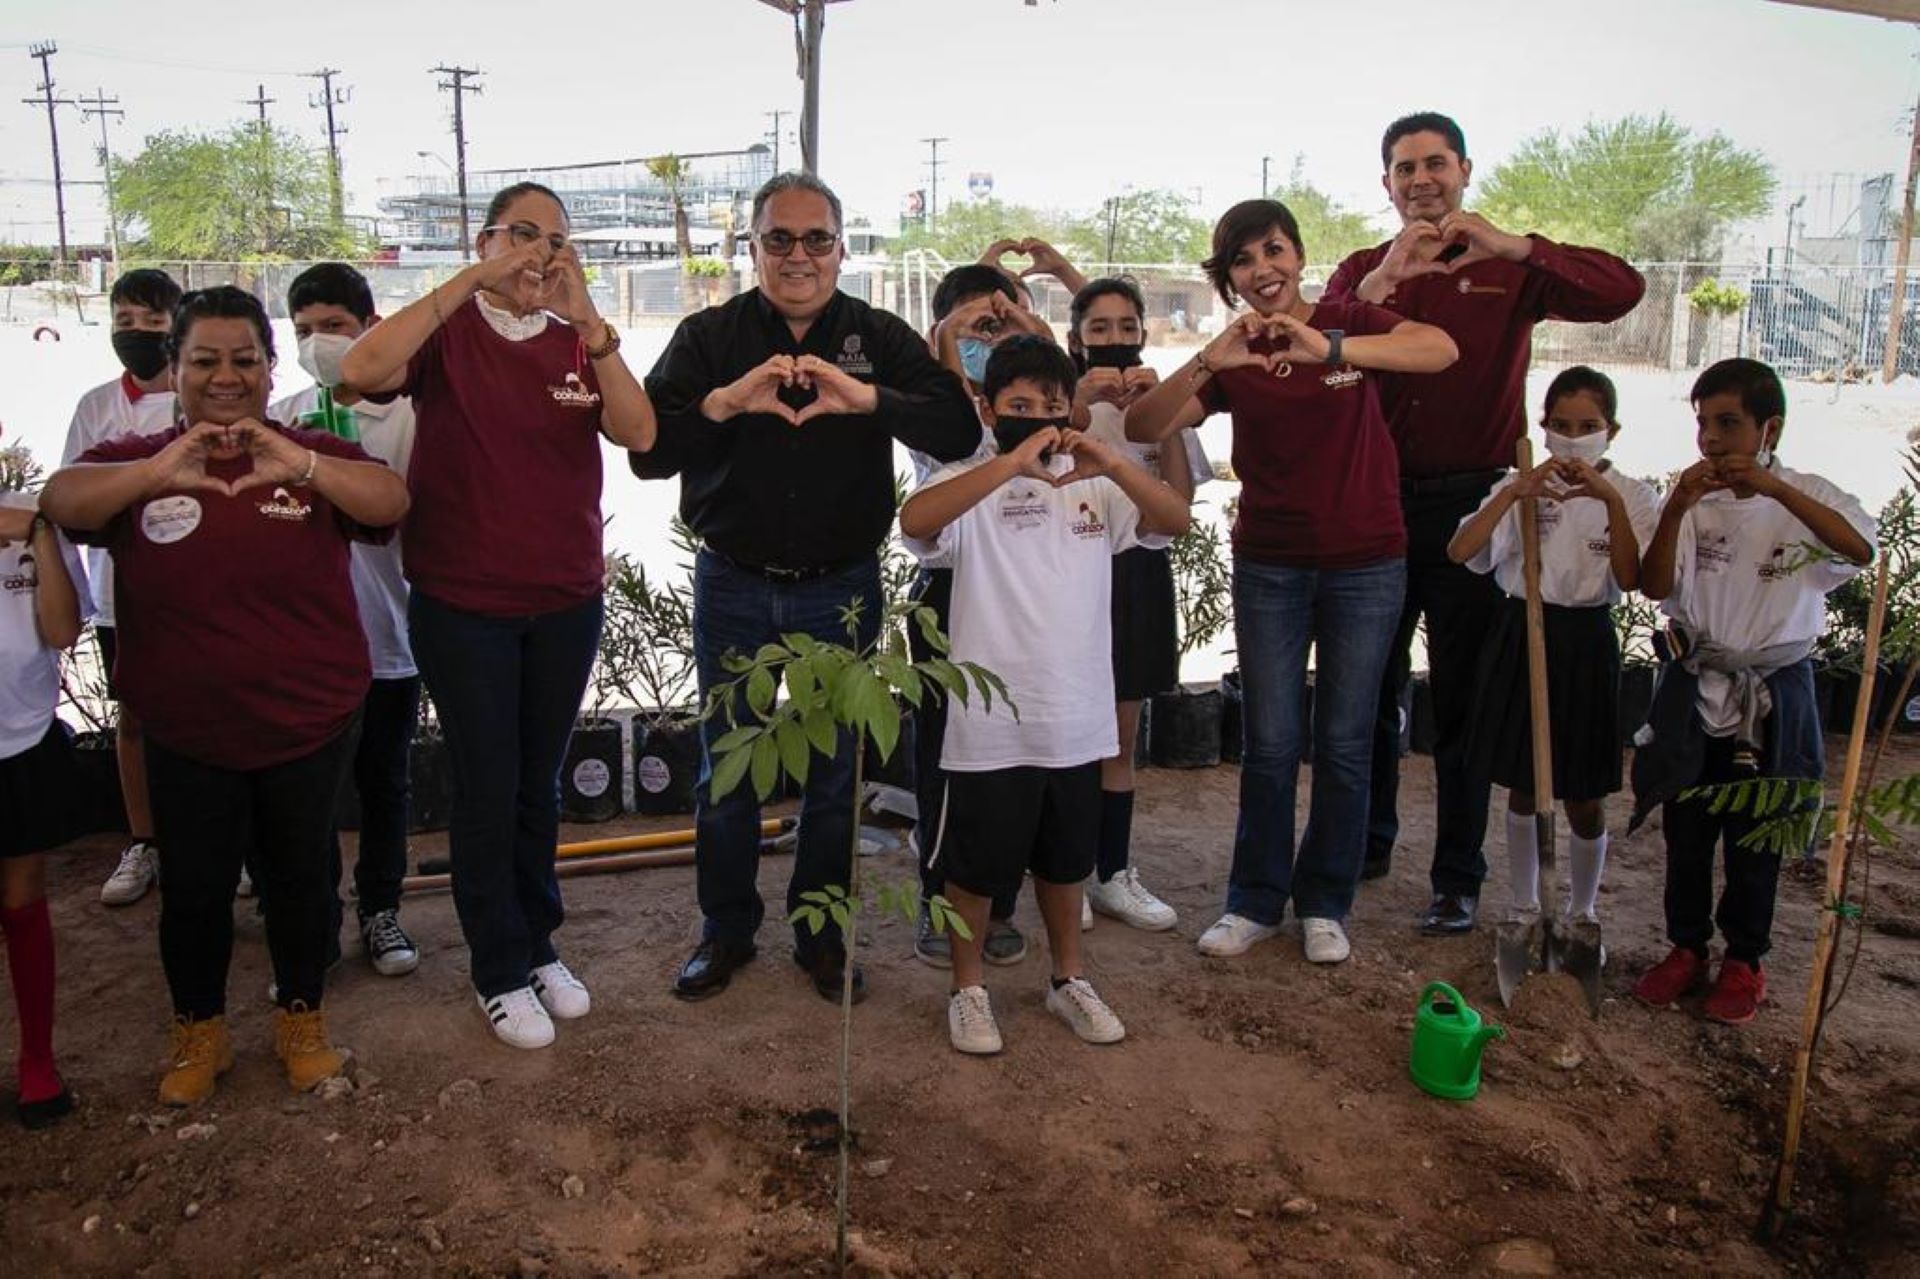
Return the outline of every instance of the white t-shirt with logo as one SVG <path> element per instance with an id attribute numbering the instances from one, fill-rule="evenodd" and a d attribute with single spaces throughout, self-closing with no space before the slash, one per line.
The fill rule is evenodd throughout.
<path id="1" fill-rule="evenodd" d="M 1541 498 L 1535 503 L 1541 560 L 1541 597 L 1545 602 L 1564 607 L 1615 606 L 1623 594 L 1612 573 L 1610 518 L 1605 501 L 1585 496 L 1561 502 Z M 1486 545 L 1465 564 L 1475 572 L 1493 574 L 1498 585 L 1512 598 L 1526 598 L 1521 530 L 1522 505 L 1516 502 L 1498 523 Z M 1620 494 L 1642 556 L 1658 522 L 1659 497 L 1647 483 L 1608 467 L 1604 476 Z M 1511 474 L 1495 484 L 1481 510 L 1514 482 Z"/>
<path id="2" fill-rule="evenodd" d="M 38 744 L 53 720 L 60 693 L 58 652 L 42 643 L 36 624 L 36 588 L 41 576 L 29 541 L 15 541 L 0 548 L 0 760 L 16 756 Z M 77 593 L 83 619 L 91 614 L 86 579 L 78 552 L 62 534 L 56 533 L 60 555 Z M 22 494 L 0 492 L 0 506 L 18 509 L 35 509 L 35 499 Z"/>
<path id="3" fill-rule="evenodd" d="M 67 466 L 93 446 L 122 434 L 152 435 L 171 429 L 175 414 L 175 395 L 171 392 L 145 392 L 137 400 L 129 397 L 123 379 L 117 378 L 84 394 L 76 406 L 61 455 L 60 465 Z M 113 573 L 107 552 L 101 547 L 88 547 L 86 557 L 96 625 L 113 627 Z"/>
<path id="4" fill-rule="evenodd" d="M 356 542 L 351 545 L 351 578 L 375 679 L 408 679 L 419 673 L 410 648 L 407 618 L 409 587 L 402 568 L 401 532 L 397 531 L 385 546 Z M 365 400 L 352 406 L 362 447 L 405 479 L 414 443 L 415 417 L 409 400 L 402 396 L 384 405 Z M 283 425 L 296 426 L 301 415 L 319 408 L 318 387 L 310 387 L 272 405 L 268 415 Z"/>
<path id="5" fill-rule="evenodd" d="M 1169 538 L 1138 533 L 1139 510 L 1111 479 L 1100 477 L 1059 488 L 1020 475 L 994 490 L 930 540 L 905 538 L 905 546 L 925 562 L 950 563 L 955 572 L 951 618 L 952 658 L 977 663 L 1001 677 L 1019 710 L 1019 720 L 998 698 L 988 713 L 976 691 L 964 705 L 954 698 L 949 706 L 941 765 L 952 771 L 975 772 L 1027 766 L 1063 769 L 1110 757 L 1117 752 L 1110 636 L 1111 556 L 1136 545 L 1164 548 Z M 928 483 L 943 483 L 982 463 L 979 457 L 944 467 Z M 1052 465 L 1064 473 L 1072 462 L 1062 455 Z"/>
<path id="6" fill-rule="evenodd" d="M 1160 478 L 1160 455 L 1166 441 L 1143 443 L 1128 440 L 1125 431 L 1125 409 L 1103 400 L 1090 405 L 1088 434 L 1116 449 L 1156 478 Z M 1186 428 L 1177 435 L 1186 452 L 1189 472 L 1196 490 L 1214 478 L 1213 469 L 1195 430 Z"/>

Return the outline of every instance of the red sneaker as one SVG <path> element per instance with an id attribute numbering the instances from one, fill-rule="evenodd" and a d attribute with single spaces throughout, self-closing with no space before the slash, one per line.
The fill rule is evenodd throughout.
<path id="1" fill-rule="evenodd" d="M 1631 992 L 1640 1001 L 1654 1007 L 1667 1007 L 1704 984 L 1707 973 L 1707 960 L 1689 948 L 1677 946 L 1659 964 L 1642 975 Z"/>
<path id="2" fill-rule="evenodd" d="M 1708 1018 L 1728 1025 L 1742 1025 L 1753 1020 L 1764 997 L 1765 983 L 1764 975 L 1758 966 L 1729 958 L 1724 960 L 1712 990 L 1704 1003 L 1703 1010 Z"/>

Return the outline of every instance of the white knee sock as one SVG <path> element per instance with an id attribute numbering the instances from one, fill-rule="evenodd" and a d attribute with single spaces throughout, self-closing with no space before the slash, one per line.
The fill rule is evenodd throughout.
<path id="1" fill-rule="evenodd" d="M 1608 834 L 1604 829 L 1595 839 L 1586 839 L 1575 833 L 1570 836 L 1569 845 L 1571 889 L 1568 904 L 1569 915 L 1573 918 L 1597 916 L 1597 896 L 1603 873 L 1608 843 Z"/>
<path id="2" fill-rule="evenodd" d="M 1536 819 L 1533 815 L 1523 816 L 1508 810 L 1506 817 L 1506 826 L 1511 902 L 1515 911 L 1537 911 L 1539 907 L 1539 852 Z"/>

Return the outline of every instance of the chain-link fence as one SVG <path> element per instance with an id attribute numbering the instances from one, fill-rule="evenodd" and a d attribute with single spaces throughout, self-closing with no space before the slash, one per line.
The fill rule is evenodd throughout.
<path id="1" fill-rule="evenodd" d="M 1769 361 L 1786 376 L 1845 375 L 1881 367 L 1893 282 L 1892 268 L 1660 263 L 1643 265 L 1647 294 L 1630 314 L 1608 325 L 1546 321 L 1535 330 L 1534 359 L 1543 364 L 1585 363 L 1672 369 L 1694 368 L 1736 354 Z M 681 317 L 752 287 L 752 272 L 742 259 L 712 275 L 688 274 L 674 261 L 590 263 L 588 270 L 592 294 L 603 313 L 628 326 L 669 327 Z M 0 261 L 0 324 L 29 326 L 54 339 L 66 324 L 105 322 L 111 273 L 98 261 L 57 268 L 45 261 Z M 1155 344 L 1198 343 L 1218 331 L 1231 315 L 1195 265 L 1088 264 L 1086 276 L 1125 275 L 1138 282 L 1147 301 L 1149 340 Z M 922 333 L 931 326 L 931 296 L 949 264 L 933 253 L 915 251 L 896 259 L 851 258 L 842 266 L 841 289 L 902 317 Z M 287 286 L 308 262 L 230 263 L 142 263 L 166 269 L 190 289 L 230 283 L 260 296 L 272 316 L 284 316 Z M 381 312 L 391 313 L 457 272 L 461 263 L 403 264 L 362 263 Z M 1036 310 L 1064 333 L 1071 295 L 1050 276 L 1029 280 Z M 1898 368 L 1920 374 L 1920 278 L 1910 286 Z M 1711 279 L 1736 309 L 1714 312 L 1696 304 L 1696 289 Z M 1323 285 L 1329 268 L 1315 267 L 1307 275 L 1308 294 Z"/>

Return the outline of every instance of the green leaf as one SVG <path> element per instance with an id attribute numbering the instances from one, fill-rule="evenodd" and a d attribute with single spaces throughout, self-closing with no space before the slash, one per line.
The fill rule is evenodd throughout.
<path id="1" fill-rule="evenodd" d="M 772 674 L 765 666 L 754 666 L 747 677 L 746 696 L 750 708 L 764 719 L 768 714 L 774 702 L 777 686 Z"/>
<path id="2" fill-rule="evenodd" d="M 799 896 L 802 901 L 809 902 L 824 906 L 832 900 L 827 893 L 817 890 L 802 891 Z"/>
<path id="3" fill-rule="evenodd" d="M 837 745 L 837 726 L 832 712 L 822 707 L 807 711 L 802 721 L 804 730 L 814 749 L 829 758 L 835 753 Z"/>
<path id="4" fill-rule="evenodd" d="M 935 653 L 944 655 L 950 652 L 950 642 L 939 626 L 937 611 L 929 606 L 921 606 L 914 610 L 913 615 L 927 644 Z"/>
<path id="5" fill-rule="evenodd" d="M 834 921 L 844 933 L 851 928 L 851 910 L 849 904 L 845 902 L 838 902 L 828 908 Z"/>
<path id="6" fill-rule="evenodd" d="M 813 671 L 808 663 L 800 660 L 787 665 L 784 673 L 790 701 L 798 707 L 804 708 L 812 705 L 817 691 L 817 687 Z"/>
<path id="7" fill-rule="evenodd" d="M 944 658 L 931 658 L 920 664 L 920 669 L 936 681 L 955 699 L 963 705 L 968 701 L 969 691 L 965 677 L 958 668 Z"/>
<path id="8" fill-rule="evenodd" d="M 864 693 L 863 719 L 866 732 L 872 738 L 880 759 L 884 761 L 890 758 L 900 733 L 901 712 L 887 687 L 878 680 L 873 680 Z"/>
<path id="9" fill-rule="evenodd" d="M 750 742 L 764 731 L 760 726 L 750 725 L 732 729 L 715 741 L 710 749 L 716 755 L 728 754 Z"/>
<path id="10" fill-rule="evenodd" d="M 815 936 L 823 931 L 826 919 L 825 912 L 818 907 L 802 906 L 791 912 L 788 918 L 788 923 L 804 923 Z"/>
<path id="11" fill-rule="evenodd" d="M 751 751 L 751 775 L 755 792 L 762 801 L 770 797 L 778 780 L 780 760 L 776 738 L 770 734 L 764 734 L 754 742 Z"/>
<path id="12" fill-rule="evenodd" d="M 716 755 L 710 786 L 710 795 L 716 802 L 732 792 L 745 775 L 754 755 L 754 747 L 740 747 L 724 755 Z"/>
<path id="13" fill-rule="evenodd" d="M 783 716 L 774 723 L 774 731 L 781 763 L 787 774 L 803 786 L 808 778 L 811 754 L 806 733 L 791 716 Z"/>
<path id="14" fill-rule="evenodd" d="M 788 651 L 783 645 L 775 643 L 767 643 L 762 645 L 756 653 L 754 661 L 759 665 L 771 667 L 779 665 L 788 659 L 789 655 Z"/>
<path id="15" fill-rule="evenodd" d="M 781 637 L 782 643 L 794 653 L 803 658 L 813 656 L 821 645 L 811 636 L 802 632 L 784 633 Z"/>

